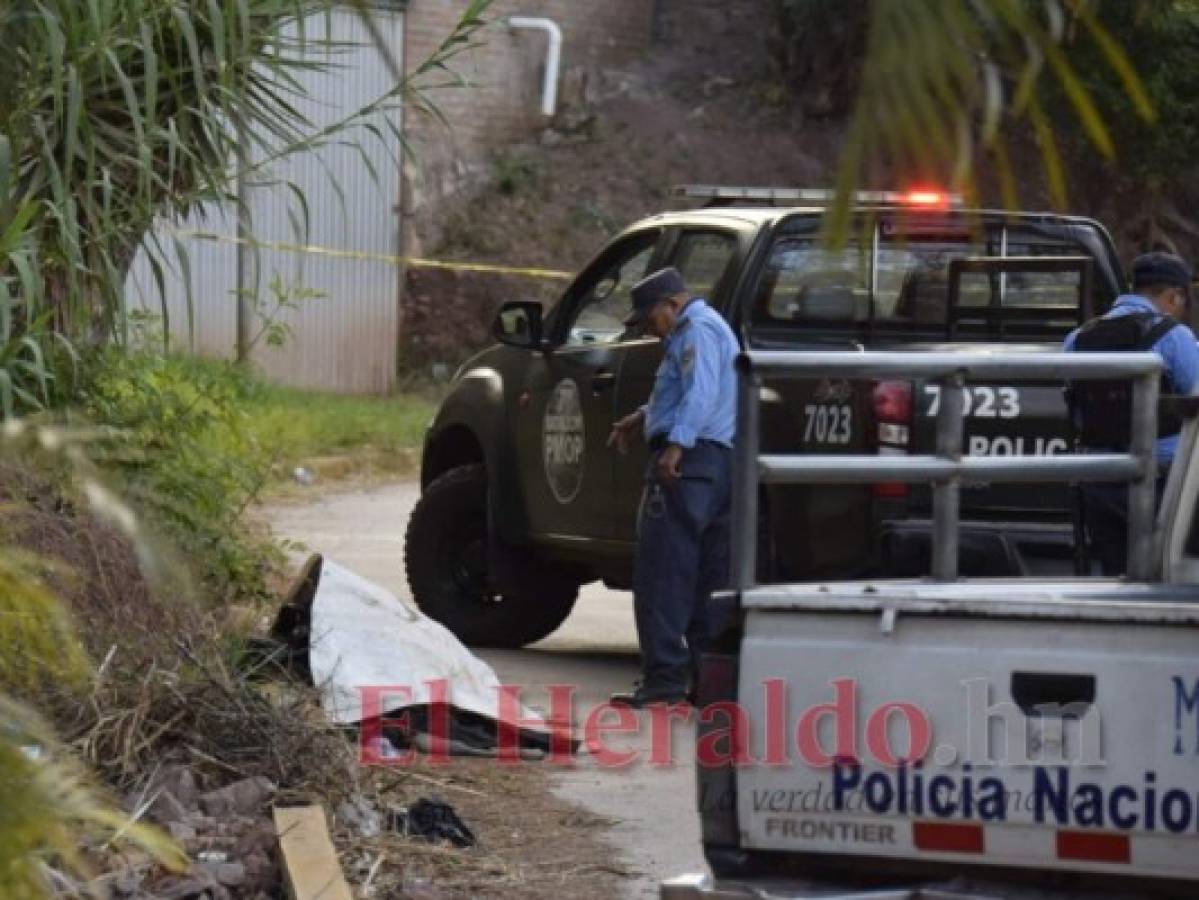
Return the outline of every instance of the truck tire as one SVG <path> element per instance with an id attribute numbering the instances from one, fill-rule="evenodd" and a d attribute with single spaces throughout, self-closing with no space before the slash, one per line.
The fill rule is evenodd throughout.
<path id="1" fill-rule="evenodd" d="M 487 477 L 483 465 L 468 465 L 449 470 L 434 480 L 425 490 L 410 516 L 405 539 L 405 562 L 409 585 L 419 610 L 445 626 L 467 645 L 516 648 L 538 641 L 555 631 L 569 616 L 578 594 L 580 584 L 551 563 L 535 562 L 525 568 L 528 581 L 511 592 L 497 593 L 487 585 Z"/>

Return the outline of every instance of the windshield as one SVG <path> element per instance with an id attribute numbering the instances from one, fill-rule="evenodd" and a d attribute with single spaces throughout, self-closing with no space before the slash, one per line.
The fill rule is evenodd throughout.
<path id="1" fill-rule="evenodd" d="M 948 220 L 902 229 L 883 219 L 867 234 L 851 239 L 841 249 L 829 250 L 811 229 L 785 229 L 775 238 L 756 297 L 754 316 L 755 323 L 808 327 L 825 332 L 893 331 L 899 334 L 994 337 L 997 318 L 985 311 L 1002 310 L 1006 335 L 1056 339 L 1079 323 L 1084 280 L 1080 262 L 1068 271 L 961 272 L 955 306 L 951 309 L 951 277 L 954 261 L 982 257 L 1088 257 L 1091 252 L 1076 240 L 1007 224 L 968 229 L 960 222 Z"/>

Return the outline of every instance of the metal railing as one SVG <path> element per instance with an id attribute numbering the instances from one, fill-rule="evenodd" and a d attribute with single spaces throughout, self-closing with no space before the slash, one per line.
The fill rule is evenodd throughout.
<path id="1" fill-rule="evenodd" d="M 1146 581 L 1151 575 L 1155 503 L 1157 407 L 1162 360 L 1154 353 L 1059 353 L 750 351 L 739 356 L 738 417 L 734 481 L 732 559 L 733 587 L 749 591 L 756 583 L 759 487 L 763 484 L 862 484 L 880 482 L 933 483 L 932 577 L 942 581 L 957 578 L 961 482 L 1129 482 L 1129 578 Z M 923 379 L 940 386 L 942 398 L 936 419 L 935 455 L 886 456 L 862 455 L 760 454 L 760 398 L 763 375 L 776 379 Z M 964 391 L 966 379 L 1061 381 L 1129 379 L 1133 382 L 1130 445 L 1128 453 L 1074 453 L 1049 456 L 963 457 Z"/>

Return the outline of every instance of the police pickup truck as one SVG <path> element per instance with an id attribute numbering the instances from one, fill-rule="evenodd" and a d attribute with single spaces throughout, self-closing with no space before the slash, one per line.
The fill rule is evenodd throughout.
<path id="1" fill-rule="evenodd" d="M 1108 307 L 1122 288 L 1122 270 L 1107 232 L 1095 221 L 1059 215 L 965 210 L 952 197 L 929 191 L 860 194 L 848 242 L 834 250 L 821 237 L 829 196 L 819 190 L 684 188 L 707 208 L 661 214 L 635 224 L 607 244 L 546 314 L 538 302 L 507 302 L 494 321 L 496 344 L 463 365 L 426 436 L 421 474 L 422 496 L 409 521 L 405 553 L 410 586 L 418 606 L 472 645 L 520 646 L 546 637 L 567 618 L 582 583 L 600 579 L 613 588 L 630 585 L 636 515 L 646 459 L 643 444 L 624 457 L 605 446 L 612 422 L 647 401 L 661 356 L 660 343 L 621 325 L 630 307 L 630 287 L 648 273 L 669 264 L 726 316 L 746 348 L 839 351 L 955 352 L 989 347 L 1025 352 L 1053 350 L 1071 328 Z M 930 561 L 930 493 L 881 477 L 870 484 L 769 487 L 760 502 L 763 573 L 788 581 L 926 572 Z M 946 399 L 939 385 L 918 380 L 815 376 L 804 380 L 763 384 L 761 400 L 765 446 L 784 452 L 896 456 L 927 451 L 933 439 L 933 421 Z M 1068 491 L 1062 486 L 968 484 L 962 490 L 961 568 L 969 575 L 1006 575 L 1071 570 L 1074 545 Z M 1067 450 L 1070 439 L 1060 385 L 1009 382 L 1002 377 L 968 382 L 960 391 L 966 407 L 965 451 L 980 458 L 1040 459 Z"/>
<path id="2" fill-rule="evenodd" d="M 1160 360 L 1153 354 L 1034 354 L 762 353 L 743 354 L 736 473 L 733 616 L 700 667 L 697 740 L 699 799 L 705 854 L 716 876 L 684 876 L 662 884 L 662 900 L 709 898 L 999 898 L 1199 896 L 1199 439 L 1199 398 L 1171 398 L 1186 423 L 1156 518 L 1154 444 Z M 763 381 L 810 376 L 814 371 L 851 378 L 920 377 L 959 399 L 962 381 L 1003 376 L 1018 387 L 1029 380 L 1133 379 L 1133 431 L 1129 453 L 1060 455 L 1023 460 L 963 455 L 969 438 L 961 399 L 938 411 L 934 451 L 881 462 L 875 456 L 792 455 L 759 449 L 757 418 Z M 753 535 L 758 483 L 864 482 L 881 466 L 887 478 L 934 483 L 934 578 L 769 584 L 758 581 Z M 956 535 L 971 481 L 1049 484 L 1064 481 L 1129 481 L 1129 578 L 958 578 Z"/>

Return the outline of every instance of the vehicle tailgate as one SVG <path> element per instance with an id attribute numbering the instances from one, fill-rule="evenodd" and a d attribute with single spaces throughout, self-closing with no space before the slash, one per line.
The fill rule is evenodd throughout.
<path id="1" fill-rule="evenodd" d="M 971 382 L 963 390 L 965 417 L 963 453 L 970 456 L 1046 456 L 1070 452 L 1072 440 L 1062 382 L 1041 382 L 1008 384 Z M 960 501 L 964 514 L 994 515 L 1043 512 L 1061 512 L 1068 508 L 1067 488 L 1063 485 L 1044 485 L 964 483 Z M 917 382 L 914 387 L 916 395 L 910 452 L 918 454 L 933 454 L 935 445 L 935 422 L 941 399 L 941 387 L 927 382 Z M 925 486 L 913 486 L 913 506 L 931 508 L 931 491 Z"/>
<path id="2" fill-rule="evenodd" d="M 749 725 L 750 758 L 737 769 L 737 809 L 742 848 L 837 856 L 898 857 L 936 862 L 1115 873 L 1199 880 L 1199 609 L 1180 588 L 1088 582 L 994 582 L 961 584 L 893 583 L 790 586 L 755 589 L 744 594 L 745 627 L 740 659 L 739 699 Z"/>

